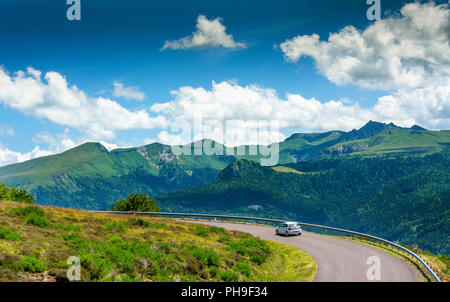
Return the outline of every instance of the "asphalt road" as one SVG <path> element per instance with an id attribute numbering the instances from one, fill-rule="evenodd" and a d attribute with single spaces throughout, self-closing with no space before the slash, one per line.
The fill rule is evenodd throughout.
<path id="1" fill-rule="evenodd" d="M 196 222 L 199 223 L 218 226 L 232 230 L 236 230 L 246 232 L 262 238 L 285 243 L 291 245 L 304 251 L 311 255 L 315 260 L 317 264 L 317 273 L 313 282 L 361 282 L 378 281 L 376 280 L 368 280 L 367 273 L 369 267 L 373 267 L 374 262 L 367 264 L 369 257 L 375 256 L 379 258 L 380 270 L 380 282 L 417 282 L 422 280 L 421 276 L 416 268 L 404 261 L 381 250 L 349 240 L 326 236 L 305 232 L 300 236 L 293 236 L 289 237 L 279 236 L 275 234 L 274 228 L 259 226 L 248 224 L 240 224 L 216 222 Z"/>

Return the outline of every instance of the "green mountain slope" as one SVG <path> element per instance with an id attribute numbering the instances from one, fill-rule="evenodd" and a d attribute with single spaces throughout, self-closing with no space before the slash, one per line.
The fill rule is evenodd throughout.
<path id="1" fill-rule="evenodd" d="M 197 185 L 210 182 L 215 179 L 220 171 L 236 158 L 227 156 L 177 156 L 171 151 L 171 147 L 157 143 L 142 147 L 125 149 L 119 149 L 109 152 L 99 143 L 87 143 L 62 153 L 0 168 L 0 181 L 27 189 L 36 196 L 37 202 L 42 204 L 89 209 L 105 209 L 114 201 L 127 195 L 131 192 L 144 192 L 153 195 L 173 189 Z"/>
<path id="2" fill-rule="evenodd" d="M 43 204 L 86 209 L 106 209 L 116 200 L 123 198 L 133 192 L 144 192 L 153 196 L 172 190 L 210 183 L 216 179 L 220 171 L 236 159 L 244 159 L 260 162 L 262 155 L 249 155 L 249 146 L 245 146 L 246 155 L 235 155 L 238 148 L 228 148 L 210 140 L 203 140 L 185 146 L 193 155 L 175 155 L 171 146 L 155 143 L 147 146 L 109 151 L 99 143 L 87 143 L 62 153 L 0 168 L 0 182 L 27 189 L 35 196 L 38 203 Z M 363 156 L 372 157 L 387 154 L 393 155 L 404 154 L 430 154 L 443 151 L 450 146 L 450 131 L 429 131 L 419 127 L 403 128 L 390 124 L 386 124 L 370 121 L 360 129 L 348 132 L 336 131 L 307 134 L 295 134 L 279 144 L 279 164 L 286 164 L 341 157 Z M 220 150 L 222 155 L 208 155 L 202 152 L 202 146 L 213 146 L 215 150 Z"/>
<path id="3" fill-rule="evenodd" d="M 162 210 L 225 213 L 231 214 L 273 217 L 341 227 L 372 234 L 407 244 L 417 244 L 421 247 L 436 252 L 450 254 L 450 241 L 448 236 L 450 229 L 450 155 L 443 153 L 437 153 L 432 155 L 402 157 L 361 157 L 343 158 L 285 165 L 290 170 L 295 170 L 303 173 L 279 172 L 267 167 L 261 167 L 256 163 L 244 160 L 239 160 L 231 164 L 220 173 L 218 179 L 211 184 L 169 192 L 158 197 Z"/>

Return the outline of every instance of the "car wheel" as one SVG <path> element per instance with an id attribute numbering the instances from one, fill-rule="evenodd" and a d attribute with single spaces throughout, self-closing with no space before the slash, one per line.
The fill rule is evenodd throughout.
<path id="1" fill-rule="evenodd" d="M 285 236 L 289 236 L 289 234 L 286 230 L 285 235 Z"/>

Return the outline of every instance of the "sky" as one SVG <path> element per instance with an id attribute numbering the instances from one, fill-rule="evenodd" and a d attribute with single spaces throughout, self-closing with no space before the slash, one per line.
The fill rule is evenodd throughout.
<path id="1" fill-rule="evenodd" d="M 401 126 L 420 125 L 432 130 L 450 129 L 450 13 L 448 1 L 415 1 L 381 0 L 380 20 L 368 20 L 367 11 L 372 5 L 365 0 L 291 0 L 201 1 L 81 0 L 81 20 L 68 21 L 66 0 L 3 0 L 0 7 L 0 166 L 61 152 L 87 141 L 100 142 L 109 149 L 149 144 L 156 141 L 167 144 L 180 144 L 204 137 L 230 144 L 249 143 L 241 140 L 226 141 L 225 131 L 243 133 L 260 121 L 277 121 L 277 127 L 269 131 L 254 128 L 260 135 L 254 138 L 255 143 L 283 140 L 294 132 L 319 132 L 331 130 L 350 130 L 361 127 L 368 121 L 393 122 Z M 177 127 L 185 121 L 192 123 L 200 117 L 203 121 L 203 133 L 184 133 Z"/>

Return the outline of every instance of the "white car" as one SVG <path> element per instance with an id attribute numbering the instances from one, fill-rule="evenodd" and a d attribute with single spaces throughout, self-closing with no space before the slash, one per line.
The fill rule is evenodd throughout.
<path id="1" fill-rule="evenodd" d="M 276 227 L 276 234 L 281 235 L 289 236 L 290 235 L 296 235 L 298 236 L 302 234 L 302 230 L 300 225 L 298 223 L 292 222 L 285 222 Z"/>

